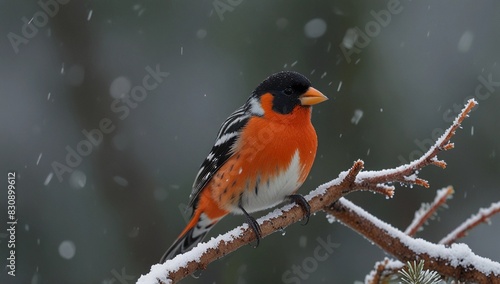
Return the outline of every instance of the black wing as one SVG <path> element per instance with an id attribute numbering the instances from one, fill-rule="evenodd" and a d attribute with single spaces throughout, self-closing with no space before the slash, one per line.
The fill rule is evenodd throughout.
<path id="1" fill-rule="evenodd" d="M 192 192 L 190 196 L 191 199 L 189 205 L 191 207 L 196 204 L 200 192 L 224 163 L 234 154 L 234 146 L 242 130 L 247 123 L 251 115 L 249 111 L 250 105 L 247 103 L 231 114 L 222 125 L 218 133 L 215 143 L 207 157 L 202 164 L 194 182 Z"/>

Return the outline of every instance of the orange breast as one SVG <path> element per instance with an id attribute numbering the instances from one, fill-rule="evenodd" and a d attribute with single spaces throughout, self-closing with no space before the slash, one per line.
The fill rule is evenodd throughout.
<path id="1" fill-rule="evenodd" d="M 273 203 L 269 206 L 274 206 L 276 201 L 281 202 L 285 196 L 295 192 L 305 180 L 312 166 L 315 157 L 317 146 L 317 139 L 315 131 L 310 121 L 311 111 L 310 107 L 297 106 L 291 114 L 279 114 L 265 107 L 266 105 L 271 106 L 264 100 L 272 100 L 271 96 L 265 95 L 260 98 L 265 112 L 264 117 L 252 117 L 236 144 L 234 156 L 227 161 L 207 185 L 214 201 L 219 204 L 220 208 L 230 211 L 237 209 L 238 203 L 242 197 L 249 198 L 253 198 L 251 194 L 246 194 L 245 191 L 254 191 L 255 197 L 262 193 L 257 192 L 260 184 L 268 185 L 279 176 L 289 179 L 289 175 L 281 175 L 289 169 L 294 153 L 298 153 L 299 163 L 297 174 L 289 184 L 297 185 L 287 189 L 267 187 L 260 187 L 277 192 L 266 193 L 267 200 L 261 201 Z M 285 190 L 285 193 L 280 195 L 280 190 Z M 282 180 L 279 184 L 283 184 Z"/>

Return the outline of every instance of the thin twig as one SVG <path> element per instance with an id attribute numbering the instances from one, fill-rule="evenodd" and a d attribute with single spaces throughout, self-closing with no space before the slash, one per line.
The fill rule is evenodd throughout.
<path id="1" fill-rule="evenodd" d="M 384 277 L 384 273 L 389 262 L 389 259 L 386 257 L 384 260 L 376 262 L 374 266 L 374 269 L 365 277 L 365 281 L 364 282 L 368 284 L 376 284 L 381 283 L 381 281 Z"/>
<path id="2" fill-rule="evenodd" d="M 453 243 L 457 240 L 461 238 L 466 236 L 469 231 L 480 224 L 484 222 L 489 222 L 489 218 L 496 214 L 500 212 L 500 200 L 499 202 L 493 203 L 487 208 L 481 208 L 477 214 L 473 215 L 439 242 L 441 244 L 449 245 Z"/>
<path id="3" fill-rule="evenodd" d="M 446 162 L 436 159 L 439 152 L 452 149 L 454 145 L 450 140 L 463 121 L 468 115 L 472 109 L 477 103 L 474 99 L 470 99 L 462 110 L 453 123 L 436 142 L 425 154 L 418 159 L 406 165 L 403 165 L 393 169 L 376 171 L 364 171 L 357 176 L 358 183 L 356 185 L 364 188 L 371 187 L 374 185 L 384 184 L 392 182 L 398 182 L 408 184 L 412 184 L 429 187 L 428 181 L 418 178 L 418 172 L 423 168 L 429 165 L 434 165 L 445 169 L 446 165 Z"/>
<path id="4" fill-rule="evenodd" d="M 414 236 L 420 228 L 422 228 L 426 221 L 434 215 L 438 208 L 446 204 L 446 200 L 450 198 L 454 192 L 452 185 L 437 191 L 436 196 L 434 200 L 431 204 L 423 203 L 421 208 L 415 214 L 414 219 L 409 226 L 405 231 L 405 235 L 406 234 L 410 236 Z"/>
<path id="5" fill-rule="evenodd" d="M 365 278 L 365 283 L 372 284 L 386 283 L 386 278 L 396 273 L 406 265 L 398 260 L 392 259 L 385 257 L 384 260 L 376 262 L 373 269 Z"/>

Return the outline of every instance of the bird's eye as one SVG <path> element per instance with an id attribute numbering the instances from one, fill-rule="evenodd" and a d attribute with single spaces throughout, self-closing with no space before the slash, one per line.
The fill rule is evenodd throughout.
<path id="1" fill-rule="evenodd" d="M 294 92 L 293 91 L 291 88 L 286 88 L 284 91 L 284 92 L 286 95 L 290 95 Z"/>

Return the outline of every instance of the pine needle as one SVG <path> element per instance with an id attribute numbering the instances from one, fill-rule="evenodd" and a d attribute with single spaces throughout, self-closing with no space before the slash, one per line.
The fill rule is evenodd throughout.
<path id="1" fill-rule="evenodd" d="M 398 271 L 402 276 L 401 280 L 405 283 L 410 284 L 437 284 L 441 281 L 441 277 L 436 271 L 424 270 L 424 262 L 425 261 L 421 260 L 417 265 L 416 261 L 410 262 L 408 260 L 406 267 L 408 269 L 402 269 Z"/>

